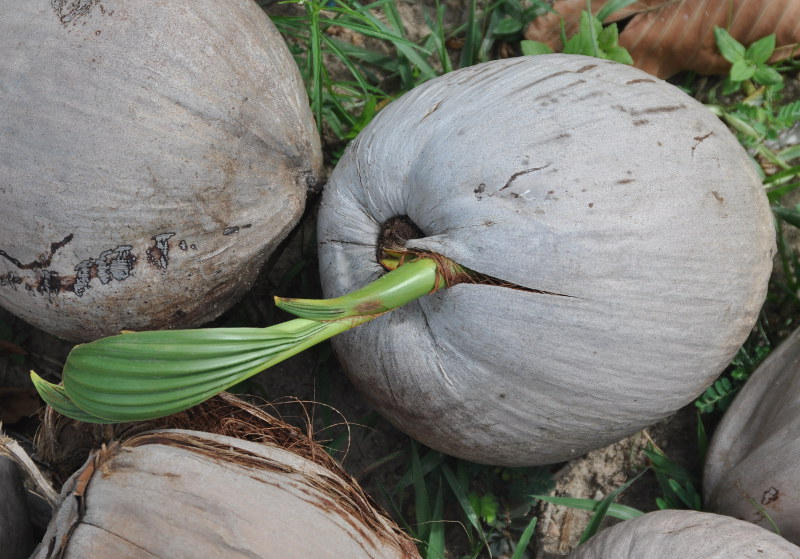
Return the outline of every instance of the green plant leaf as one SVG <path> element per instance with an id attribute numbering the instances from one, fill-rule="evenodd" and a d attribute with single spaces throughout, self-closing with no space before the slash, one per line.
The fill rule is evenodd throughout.
<path id="1" fill-rule="evenodd" d="M 787 208 L 780 206 L 773 206 L 772 209 L 774 215 L 786 222 L 796 227 L 800 228 L 800 214 L 795 210 Z"/>
<path id="2" fill-rule="evenodd" d="M 534 498 L 554 504 L 587 511 L 596 511 L 599 507 L 602 501 L 592 499 L 565 497 L 560 497 L 544 495 L 533 495 Z M 623 505 L 612 503 L 607 510 L 607 515 L 617 519 L 626 520 L 635 518 L 644 514 L 643 512 L 637 509 Z"/>
<path id="3" fill-rule="evenodd" d="M 709 443 L 708 436 L 700 413 L 697 413 L 696 419 L 697 421 L 697 429 L 696 433 L 698 450 L 700 459 L 700 464 L 705 464 Z"/>
<path id="4" fill-rule="evenodd" d="M 429 537 L 431 529 L 431 514 L 427 486 L 419 455 L 418 444 L 412 441 L 411 447 L 411 476 L 414 490 L 415 500 L 415 516 L 416 520 L 418 537 L 423 541 L 427 541 Z"/>
<path id="5" fill-rule="evenodd" d="M 475 528 L 485 546 L 488 548 L 488 544 L 486 540 L 486 536 L 481 525 L 478 512 L 473 505 L 472 499 L 467 494 L 465 489 L 457 479 L 455 475 L 447 464 L 442 464 L 442 472 L 452 492 L 471 525 Z"/>
<path id="6" fill-rule="evenodd" d="M 715 25 L 714 30 L 715 41 L 720 52 L 725 59 L 732 63 L 742 60 L 745 56 L 745 47 L 730 35 L 727 30 Z"/>
<path id="7" fill-rule="evenodd" d="M 750 45 L 745 52 L 745 57 L 753 63 L 756 64 L 763 64 L 767 62 L 774 51 L 776 43 L 776 38 L 775 34 L 771 34 L 760 39 Z"/>
<path id="8" fill-rule="evenodd" d="M 613 48 L 618 45 L 618 29 L 616 24 L 612 24 L 602 28 L 598 35 L 598 46 L 603 51 Z"/>
<path id="9" fill-rule="evenodd" d="M 166 416 L 189 408 L 271 366 L 361 322 L 360 320 L 328 323 L 298 319 L 267 328 L 222 328 L 136 332 L 109 337 L 76 346 L 69 355 L 62 374 L 65 393 L 74 404 L 92 416 L 112 422 L 136 421 Z"/>
<path id="10" fill-rule="evenodd" d="M 760 65 L 755 68 L 752 77 L 758 83 L 764 85 L 776 85 L 783 82 L 783 76 L 775 69 L 769 66 L 764 65 Z"/>
<path id="11" fill-rule="evenodd" d="M 754 75 L 756 68 L 754 65 L 745 59 L 739 59 L 732 63 L 729 75 L 732 81 L 740 82 L 749 79 Z"/>
<path id="12" fill-rule="evenodd" d="M 553 49 L 544 43 L 538 41 L 526 40 L 520 41 L 520 47 L 523 55 L 530 56 L 553 53 Z"/>
<path id="13" fill-rule="evenodd" d="M 644 468 L 641 472 L 619 487 L 607 495 L 597 506 L 579 541 L 579 545 L 586 542 L 590 538 L 598 531 L 603 520 L 607 514 L 613 502 L 623 491 L 629 487 L 648 470 Z"/>
<path id="14" fill-rule="evenodd" d="M 501 38 L 513 36 L 518 34 L 522 31 L 523 25 L 522 21 L 509 16 L 508 16 L 501 19 L 492 26 L 491 32 L 497 37 Z"/>
<path id="15" fill-rule="evenodd" d="M 534 515 L 531 520 L 521 535 L 514 549 L 511 559 L 522 559 L 525 555 L 525 551 L 533 535 L 537 522 L 538 518 Z"/>
<path id="16" fill-rule="evenodd" d="M 445 524 L 443 520 L 443 485 L 440 477 L 434 503 L 434 508 L 432 512 L 429 536 L 427 540 L 426 559 L 443 559 L 445 556 Z"/>
<path id="17" fill-rule="evenodd" d="M 617 62 L 629 65 L 633 65 L 634 62 L 628 50 L 620 46 L 616 46 L 606 51 L 606 58 Z"/>
<path id="18" fill-rule="evenodd" d="M 30 376 L 35 388 L 45 402 L 57 412 L 72 419 L 89 423 L 106 423 L 106 420 L 87 413 L 72 402 L 61 385 L 56 385 L 46 381 L 33 371 L 31 371 Z"/>
<path id="19" fill-rule="evenodd" d="M 633 3 L 638 0 L 612 0 L 605 3 L 601 9 L 597 13 L 595 17 L 602 22 L 615 12 Z"/>

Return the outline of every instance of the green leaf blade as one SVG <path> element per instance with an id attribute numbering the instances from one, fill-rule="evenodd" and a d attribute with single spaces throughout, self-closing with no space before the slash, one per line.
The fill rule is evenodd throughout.
<path id="1" fill-rule="evenodd" d="M 602 501 L 591 499 L 567 497 L 560 497 L 545 495 L 533 495 L 534 498 L 557 505 L 593 512 L 598 509 Z M 607 511 L 607 515 L 622 520 L 629 520 L 645 514 L 641 511 L 629 506 L 612 503 Z"/>
<path id="2" fill-rule="evenodd" d="M 714 30 L 714 34 L 717 46 L 724 58 L 733 64 L 738 61 L 743 60 L 745 56 L 745 47 L 730 35 L 727 30 L 720 27 L 715 26 Z"/>
<path id="3" fill-rule="evenodd" d="M 739 59 L 732 63 L 729 75 L 732 81 L 741 82 L 750 79 L 754 75 L 756 70 L 755 66 L 745 59 Z"/>
<path id="4" fill-rule="evenodd" d="M 538 41 L 524 40 L 520 42 L 521 51 L 523 55 L 530 56 L 553 53 L 553 49 L 544 43 Z"/>
<path id="5" fill-rule="evenodd" d="M 76 346 L 68 358 L 63 373 L 64 391 L 74 404 L 91 415 L 113 422 L 146 420 L 173 414 L 189 408 L 259 372 L 315 344 L 355 325 L 358 321 L 345 321 L 325 323 L 300 319 L 268 328 L 210 329 L 130 333 Z"/>
<path id="6" fill-rule="evenodd" d="M 771 34 L 760 39 L 750 45 L 745 52 L 745 57 L 753 63 L 756 64 L 763 64 L 767 62 L 774 51 L 776 44 L 776 38 L 775 34 Z"/>
<path id="7" fill-rule="evenodd" d="M 72 419 L 89 423 L 108 423 L 104 419 L 91 415 L 80 408 L 67 396 L 66 392 L 62 386 L 53 384 L 46 381 L 33 371 L 31 371 L 30 376 L 35 388 L 45 402 L 52 408 L 59 413 Z"/>

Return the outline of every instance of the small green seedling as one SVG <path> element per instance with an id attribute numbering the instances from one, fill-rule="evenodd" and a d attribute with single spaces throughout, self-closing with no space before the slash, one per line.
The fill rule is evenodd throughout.
<path id="1" fill-rule="evenodd" d="M 631 65 L 633 61 L 628 51 L 618 44 L 618 28 L 615 22 L 604 27 L 602 22 L 614 12 L 632 3 L 632 0 L 617 0 L 607 3 L 596 15 L 592 15 L 591 2 L 587 0 L 587 9 L 581 13 L 578 32 L 572 37 L 567 40 L 562 20 L 562 41 L 564 45 L 563 52 L 567 54 L 578 54 L 592 56 Z M 521 42 L 521 48 L 524 55 L 534 55 L 552 53 L 552 49 L 546 44 L 536 41 L 525 40 Z"/>

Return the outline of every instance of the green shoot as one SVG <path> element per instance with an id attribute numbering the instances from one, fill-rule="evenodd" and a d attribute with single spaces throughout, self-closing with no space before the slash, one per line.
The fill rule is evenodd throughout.
<path id="1" fill-rule="evenodd" d="M 406 262 L 391 260 L 397 267 L 370 285 L 350 295 L 330 301 L 280 299 L 281 306 L 292 312 L 312 318 L 299 318 L 266 328 L 218 328 L 127 333 L 76 346 L 69 355 L 62 374 L 63 386 L 52 385 L 32 373 L 33 381 L 42 398 L 58 412 L 77 420 L 101 423 L 136 421 L 158 418 L 185 410 L 304 350 L 406 303 L 449 285 L 445 280 L 459 281 L 452 272 L 459 271 L 461 280 L 469 277 L 462 267 L 440 257 L 433 259 L 421 257 Z"/>

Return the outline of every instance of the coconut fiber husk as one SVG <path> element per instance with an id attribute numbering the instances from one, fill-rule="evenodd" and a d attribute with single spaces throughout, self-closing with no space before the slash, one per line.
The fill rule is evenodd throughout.
<path id="1" fill-rule="evenodd" d="M 36 458 L 51 468 L 58 479 L 70 474 L 61 491 L 61 502 L 33 559 L 116 557 L 156 558 L 335 557 L 418 557 L 415 545 L 375 504 L 326 451 L 306 433 L 250 403 L 224 393 L 203 404 L 180 414 L 149 422 L 115 425 L 88 425 L 70 420 L 48 409 L 36 439 Z M 84 459 L 91 448 L 89 459 L 70 476 L 82 454 Z"/>

